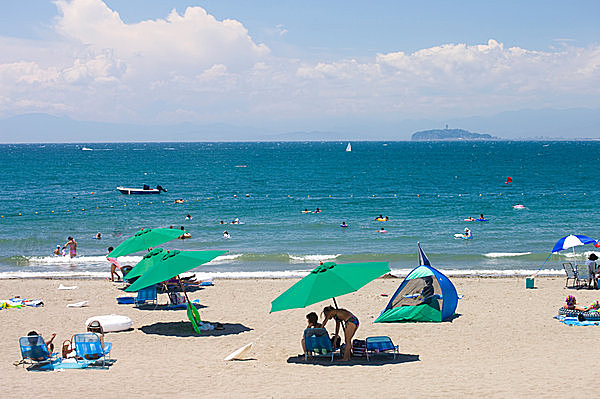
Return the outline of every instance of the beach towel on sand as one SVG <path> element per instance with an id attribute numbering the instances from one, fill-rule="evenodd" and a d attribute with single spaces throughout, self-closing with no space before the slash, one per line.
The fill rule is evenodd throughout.
<path id="1" fill-rule="evenodd" d="M 596 326 L 600 325 L 600 321 L 594 321 L 586 320 L 580 321 L 575 317 L 555 316 L 554 318 L 563 323 L 570 326 Z"/>

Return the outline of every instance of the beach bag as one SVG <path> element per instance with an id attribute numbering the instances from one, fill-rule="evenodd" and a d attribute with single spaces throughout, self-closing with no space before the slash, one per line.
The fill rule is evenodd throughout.
<path id="1" fill-rule="evenodd" d="M 365 340 L 354 339 L 352 345 L 352 352 L 354 356 L 366 356 L 366 352 L 367 348 Z"/>
<path id="2" fill-rule="evenodd" d="M 170 300 L 173 305 L 185 304 L 186 303 L 186 299 L 184 295 L 178 292 L 169 292 L 169 296 Z"/>

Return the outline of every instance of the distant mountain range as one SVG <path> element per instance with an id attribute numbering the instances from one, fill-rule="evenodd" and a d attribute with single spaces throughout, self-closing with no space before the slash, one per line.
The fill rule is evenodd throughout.
<path id="1" fill-rule="evenodd" d="M 361 119 L 342 118 L 338 119 L 328 118 L 301 121 L 302 126 L 314 126 L 319 129 L 285 128 L 285 122 L 276 127 L 274 121 L 264 120 L 260 127 L 221 123 L 204 124 L 196 123 L 148 124 L 118 123 L 74 120 L 68 117 L 37 113 L 17 115 L 0 120 L 0 143 L 82 143 L 105 142 L 162 142 L 229 141 L 387 141 L 410 140 L 412 132 L 420 133 L 429 127 L 449 124 L 462 129 L 439 129 L 436 140 L 450 132 L 460 132 L 485 131 L 494 137 L 482 139 L 550 140 L 600 139 L 600 109 L 575 108 L 563 110 L 551 109 L 508 111 L 488 116 L 477 116 L 443 120 L 429 119 L 387 119 L 374 117 Z M 442 139 L 470 139 L 461 133 L 456 137 L 446 137 Z"/>
<path id="2" fill-rule="evenodd" d="M 423 141 L 444 140 L 448 141 L 465 140 L 498 140 L 498 138 L 488 134 L 473 133 L 463 129 L 449 129 L 437 129 L 415 132 L 410 139 L 413 141 Z"/>

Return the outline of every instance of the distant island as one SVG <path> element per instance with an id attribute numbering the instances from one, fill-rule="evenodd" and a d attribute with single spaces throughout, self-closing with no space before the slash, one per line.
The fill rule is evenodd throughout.
<path id="1" fill-rule="evenodd" d="M 438 129 L 426 130 L 413 133 L 411 139 L 413 141 L 422 141 L 445 140 L 451 141 L 452 140 L 497 140 L 499 138 L 486 134 L 475 133 L 462 129 L 449 129 Z"/>

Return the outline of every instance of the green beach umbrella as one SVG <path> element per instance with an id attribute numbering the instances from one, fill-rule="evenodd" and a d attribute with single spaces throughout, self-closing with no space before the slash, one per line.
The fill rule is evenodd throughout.
<path id="1" fill-rule="evenodd" d="M 157 259 L 153 261 L 153 263 L 136 281 L 125 290 L 127 292 L 134 292 L 154 284 L 162 282 L 210 261 L 228 251 L 223 250 L 203 251 L 186 251 L 172 250 L 162 252 L 162 256 L 157 255 Z"/>
<path id="2" fill-rule="evenodd" d="M 144 229 L 139 231 L 133 236 L 123 242 L 106 256 L 115 258 L 147 249 L 164 243 L 174 239 L 186 233 L 186 231 L 166 228 L 156 228 L 152 229 Z"/>
<path id="3" fill-rule="evenodd" d="M 126 278 L 129 279 L 140 276 L 143 274 L 153 266 L 155 262 L 159 260 L 166 252 L 163 248 L 155 248 L 143 256 L 142 260 L 141 260 L 127 273 Z"/>
<path id="4" fill-rule="evenodd" d="M 338 264 L 330 261 L 320 265 L 278 297 L 272 301 L 271 313 L 277 311 L 289 309 L 302 308 L 318 302 L 356 291 L 371 281 L 389 272 L 390 268 L 387 262 L 373 262 Z"/>

